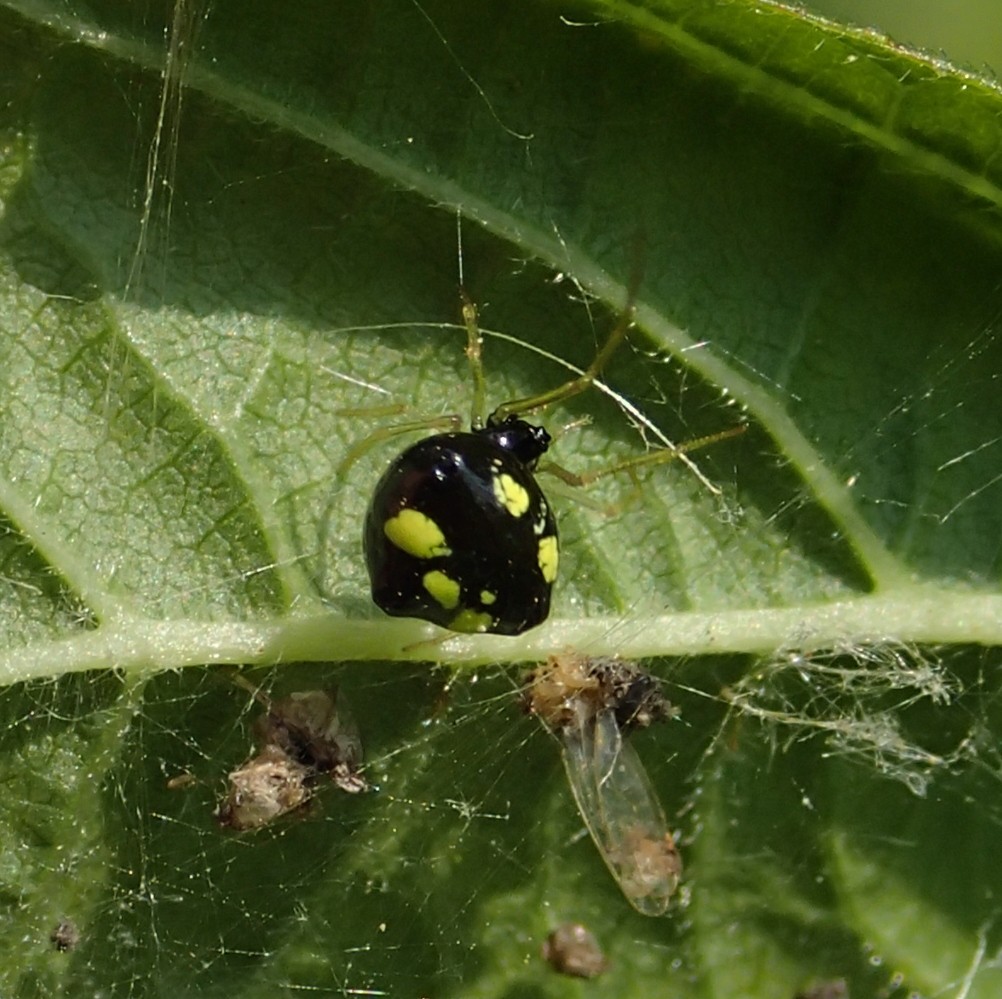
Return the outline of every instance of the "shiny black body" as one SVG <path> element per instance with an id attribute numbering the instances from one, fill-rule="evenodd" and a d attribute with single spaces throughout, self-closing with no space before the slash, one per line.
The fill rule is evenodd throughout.
<path id="1" fill-rule="evenodd" d="M 423 619 L 452 630 L 516 635 L 540 624 L 548 616 L 557 555 L 557 531 L 552 512 L 534 476 L 535 463 L 551 442 L 545 430 L 514 417 L 477 430 L 433 435 L 406 449 L 394 460 L 377 484 L 365 521 L 364 548 L 374 602 L 389 615 Z M 444 541 L 435 555 L 426 550 L 419 557 L 393 541 L 386 525 L 400 517 L 401 511 L 416 511 L 426 519 L 417 518 Z M 450 595 L 458 590 L 457 600 L 442 600 L 426 582 L 430 575 L 444 583 Z"/>

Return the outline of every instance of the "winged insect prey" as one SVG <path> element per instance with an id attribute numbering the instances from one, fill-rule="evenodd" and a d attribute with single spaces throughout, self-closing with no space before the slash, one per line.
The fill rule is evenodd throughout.
<path id="1" fill-rule="evenodd" d="M 624 737 L 637 728 L 644 728 L 672 713 L 655 678 L 627 661 L 610 658 L 593 658 L 571 653 L 554 656 L 527 676 L 523 697 L 525 708 L 537 716 L 561 743 L 564 766 L 578 809 L 595 845 L 625 897 L 638 912 L 652 917 L 664 914 L 681 876 L 681 859 L 661 805 L 641 761 Z"/>

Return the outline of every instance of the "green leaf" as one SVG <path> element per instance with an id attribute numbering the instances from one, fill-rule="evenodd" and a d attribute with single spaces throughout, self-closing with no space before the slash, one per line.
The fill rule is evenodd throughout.
<path id="1" fill-rule="evenodd" d="M 10 0 L 0 7 L 0 442 L 2 747 L 2 993 L 15 995 L 340 994 L 543 996 L 578 993 L 537 956 L 556 922 L 583 921 L 610 954 L 603 995 L 780 996 L 844 978 L 852 994 L 995 994 L 999 841 L 995 648 L 1002 638 L 1002 545 L 999 122 L 998 87 L 866 32 L 849 31 L 766 1 L 577 4 L 176 2 L 166 24 L 159 6 Z M 580 472 L 747 422 L 749 432 L 682 461 L 604 479 L 582 496 L 546 483 L 560 519 L 563 565 L 551 621 L 523 637 L 447 636 L 418 621 L 387 620 L 370 604 L 358 536 L 368 494 L 399 439 L 340 466 L 352 447 L 386 424 L 469 411 L 471 388 L 458 312 L 460 280 L 480 309 L 490 402 L 543 392 L 586 366 L 625 305 L 641 257 L 635 332 L 592 390 L 547 413 L 559 463 Z M 687 886 L 668 918 L 647 920 L 630 910 L 581 830 L 553 743 L 516 707 L 517 667 L 565 650 L 646 658 L 680 708 L 679 720 L 635 739 L 680 839 Z M 257 704 L 210 663 L 261 667 L 250 678 L 276 694 L 340 683 L 361 729 L 375 792 L 350 797 L 325 788 L 309 815 L 240 836 L 222 832 L 211 815 L 229 773 L 251 754 Z M 65 917 L 81 931 L 79 946 L 57 954 L 48 934 Z"/>

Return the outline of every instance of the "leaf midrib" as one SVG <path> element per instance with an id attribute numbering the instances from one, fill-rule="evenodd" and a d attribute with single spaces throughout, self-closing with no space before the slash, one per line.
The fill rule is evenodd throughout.
<path id="1" fill-rule="evenodd" d="M 419 621 L 402 619 L 349 621 L 330 612 L 254 622 L 202 622 L 189 619 L 157 620 L 125 616 L 69 639 L 34 644 L 0 655 L 0 684 L 116 665 L 120 670 L 149 672 L 210 663 L 270 664 L 295 661 L 311 662 L 380 660 L 431 661 L 470 666 L 501 662 L 538 662 L 569 647 L 585 648 L 593 655 L 619 655 L 627 658 L 680 657 L 725 653 L 772 654 L 785 647 L 804 649 L 848 648 L 868 644 L 1002 644 L 1002 595 L 914 584 L 887 594 L 787 607 L 705 613 L 691 612 L 653 617 L 632 616 L 550 619 L 545 625 L 517 638 L 485 635 L 449 635 Z"/>

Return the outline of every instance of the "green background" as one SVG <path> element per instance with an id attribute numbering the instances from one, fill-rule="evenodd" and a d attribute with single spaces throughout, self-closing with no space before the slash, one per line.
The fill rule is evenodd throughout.
<path id="1" fill-rule="evenodd" d="M 1002 20 L 998 6 L 993 0 L 953 0 L 947 3 L 940 0 L 815 0 L 804 7 L 814 12 L 862 26 L 880 28 L 897 41 L 940 53 L 962 66 L 973 68 L 986 68 L 997 73 L 1002 63 Z"/>
<path id="2" fill-rule="evenodd" d="M 0 991 L 14 995 L 425 995 L 787 997 L 841 978 L 859 996 L 998 995 L 1000 807 L 998 647 L 1002 638 L 1000 117 L 1000 91 L 990 82 L 867 33 L 807 20 L 782 5 L 704 0 L 630 4 L 203 3 L 160 6 L 23 1 L 0 4 L 0 559 L 0 906 Z M 680 462 L 601 482 L 582 496 L 545 480 L 560 523 L 564 565 L 550 622 L 523 637 L 444 636 L 418 621 L 386 621 L 369 602 L 358 525 L 391 443 L 339 470 L 349 449 L 388 421 L 468 411 L 470 386 L 458 316 L 457 216 L 462 222 L 462 279 L 481 312 L 491 402 L 546 389 L 587 363 L 622 309 L 641 258 L 635 329 L 596 389 L 544 415 L 562 465 L 586 470 L 675 441 L 746 423 L 748 433 Z M 646 919 L 628 907 L 584 832 L 560 764 L 560 746 L 517 706 L 524 669 L 565 650 L 641 658 L 663 681 L 679 716 L 634 739 L 680 845 L 686 880 L 666 918 Z M 212 817 L 230 773 L 253 752 L 258 703 L 231 680 L 234 665 L 274 695 L 339 684 L 359 724 L 373 793 L 350 797 L 324 786 L 310 811 L 252 835 L 226 835 Z M 538 956 L 545 934 L 563 920 L 580 920 L 596 933 L 612 964 L 594 987 L 557 977 Z M 57 954 L 48 935 L 63 917 L 79 926 L 80 946 Z"/>

